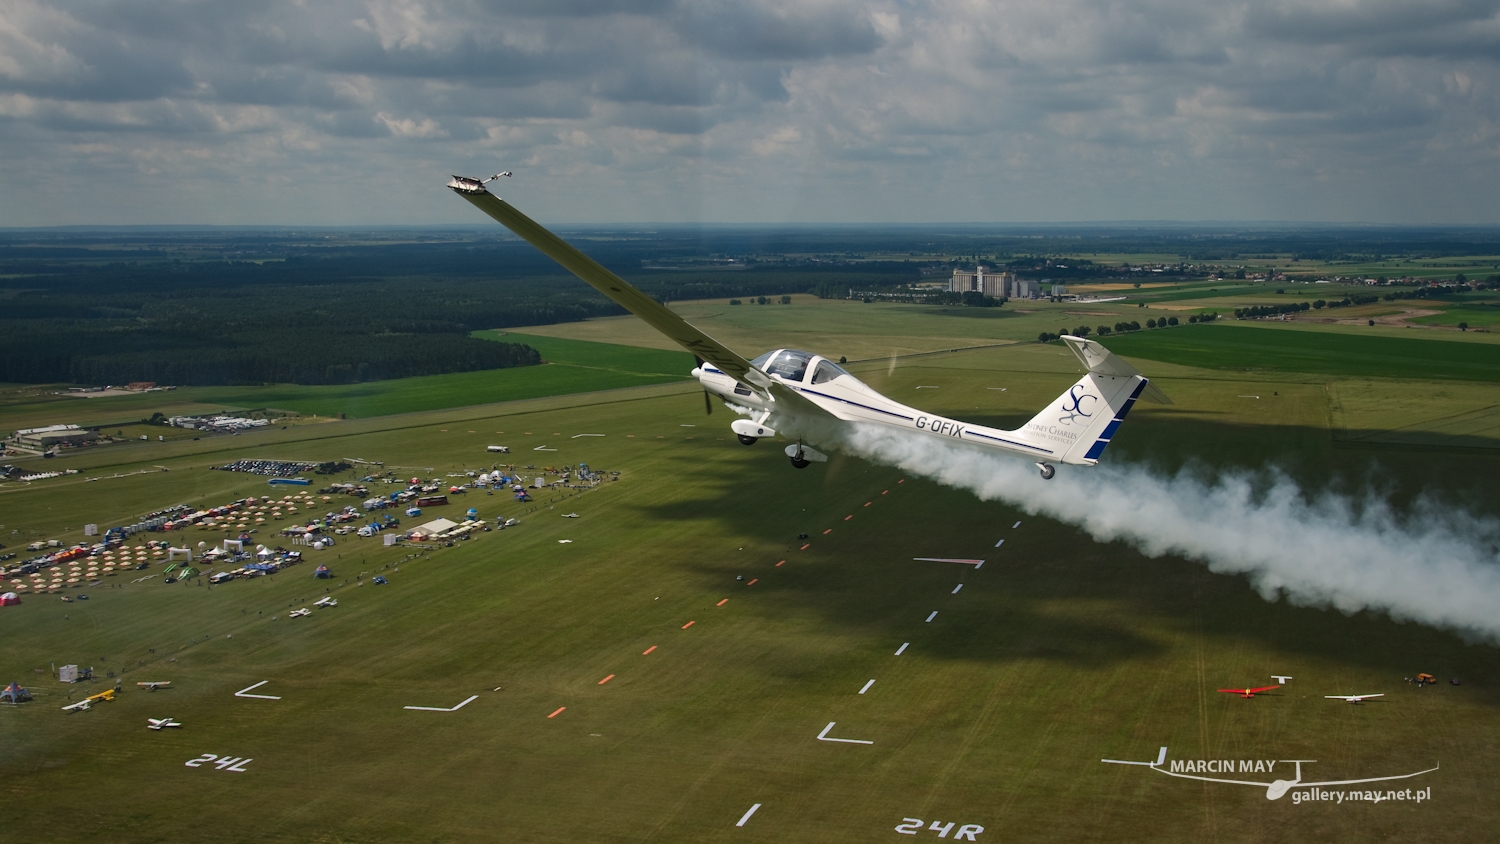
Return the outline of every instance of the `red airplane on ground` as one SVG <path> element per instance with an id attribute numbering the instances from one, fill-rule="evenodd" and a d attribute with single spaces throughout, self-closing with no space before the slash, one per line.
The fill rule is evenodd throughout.
<path id="1" fill-rule="evenodd" d="M 1229 693 L 1238 694 L 1245 698 L 1252 698 L 1258 693 L 1274 690 L 1279 686 L 1269 686 L 1267 687 L 1236 689 L 1217 689 L 1222 693 Z"/>

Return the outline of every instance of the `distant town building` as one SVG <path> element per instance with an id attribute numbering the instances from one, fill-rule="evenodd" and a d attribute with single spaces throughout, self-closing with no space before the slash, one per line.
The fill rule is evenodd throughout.
<path id="1" fill-rule="evenodd" d="M 1006 286 L 1006 297 L 1014 299 L 1033 299 L 1039 296 L 1039 285 L 1035 280 L 1019 279 L 1010 274 L 1006 274 L 1011 277 Z"/>
<path id="2" fill-rule="evenodd" d="M 1067 290 L 1064 284 L 1053 284 L 1051 288 L 1051 295 L 1055 297 L 1067 296 Z"/>
<path id="3" fill-rule="evenodd" d="M 977 291 L 994 298 L 1005 298 L 1010 296 L 1011 287 L 1016 281 L 1015 274 L 1007 272 L 990 273 L 987 267 L 980 265 L 973 273 L 955 269 L 948 290 L 952 292 L 962 292 Z"/>

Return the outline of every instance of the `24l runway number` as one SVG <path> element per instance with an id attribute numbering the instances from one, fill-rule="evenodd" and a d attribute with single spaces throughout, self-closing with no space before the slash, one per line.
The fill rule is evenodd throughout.
<path id="1" fill-rule="evenodd" d="M 977 841 L 977 836 L 985 831 L 982 826 L 975 824 L 966 824 L 959 826 L 954 822 L 932 821 L 925 830 L 936 832 L 938 838 L 948 838 L 951 831 L 954 841 Z M 916 835 L 924 830 L 924 820 L 913 818 L 903 818 L 903 823 L 899 824 L 894 828 L 896 832 L 906 835 Z"/>
<path id="2" fill-rule="evenodd" d="M 204 754 L 199 757 L 186 762 L 185 767 L 199 767 L 206 764 L 212 763 L 215 768 L 219 770 L 235 772 L 246 772 L 245 766 L 254 759 L 225 756 L 221 757 L 214 754 Z"/>

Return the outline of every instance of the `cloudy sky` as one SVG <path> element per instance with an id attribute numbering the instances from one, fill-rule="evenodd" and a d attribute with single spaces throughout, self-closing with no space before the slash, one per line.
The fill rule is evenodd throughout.
<path id="1" fill-rule="evenodd" d="M 1250 3 L 1215 0 L 279 0 L 0 0 L 0 226 L 187 223 L 328 225 L 473 223 L 477 212 L 441 187 L 450 175 L 516 171 L 498 192 L 547 222 L 963 222 L 1235 219 L 1500 224 L 1500 0 L 1266 0 Z"/>

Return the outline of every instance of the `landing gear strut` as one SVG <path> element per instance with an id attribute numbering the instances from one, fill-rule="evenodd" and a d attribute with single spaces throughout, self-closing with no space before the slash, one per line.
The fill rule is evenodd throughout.
<path id="1" fill-rule="evenodd" d="M 1049 480 L 1053 478 L 1055 474 L 1055 468 L 1049 464 L 1041 462 L 1034 464 L 1039 468 L 1041 476 L 1044 480 Z"/>
<path id="2" fill-rule="evenodd" d="M 800 469 L 805 468 L 810 465 L 810 461 L 806 460 L 802 452 L 798 450 L 798 452 L 790 456 L 791 465 L 795 468 Z"/>
<path id="3" fill-rule="evenodd" d="M 749 436 L 742 434 L 737 434 L 737 438 L 741 444 L 748 446 L 755 444 L 758 440 L 758 437 Z"/>

